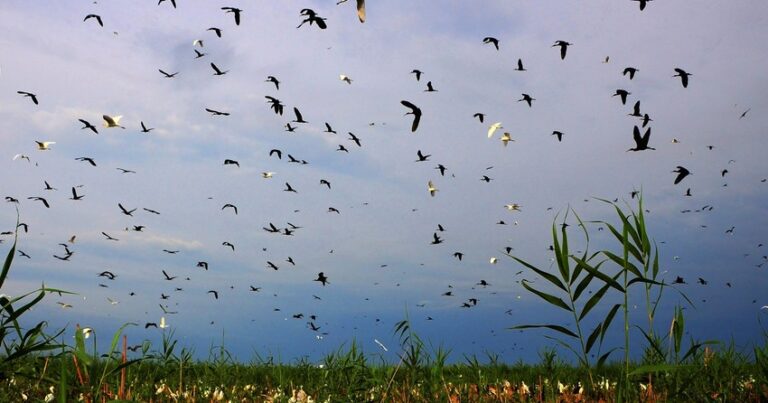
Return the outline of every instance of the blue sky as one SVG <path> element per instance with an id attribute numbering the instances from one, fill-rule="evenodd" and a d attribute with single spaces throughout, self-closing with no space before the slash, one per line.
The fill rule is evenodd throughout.
<path id="1" fill-rule="evenodd" d="M 19 247 L 32 258 L 18 257 L 3 292 L 12 296 L 45 283 L 79 295 L 47 298 L 29 319 L 48 318 L 54 327 L 90 326 L 107 335 L 127 321 L 141 325 L 127 330 L 130 341 L 159 340 L 160 330 L 142 328 L 145 322 L 160 322 L 160 303 L 179 313 L 165 316 L 181 340 L 204 357 L 210 344 L 222 341 L 242 360 L 271 353 L 288 360 L 306 355 L 316 359 L 355 338 L 367 352 L 381 352 L 374 339 L 394 347 L 393 325 L 408 314 L 421 338 L 452 348 L 454 359 L 491 350 L 507 360 L 535 360 L 547 333 L 509 331 L 510 326 L 548 321 L 567 325 L 569 320 L 520 287 L 520 278 L 538 279 L 503 254 L 504 248 L 540 267 L 551 269 L 550 226 L 570 206 L 585 220 L 616 220 L 612 208 L 593 197 L 628 200 L 633 190 L 643 189 L 651 235 L 659 242 L 665 280 L 683 276 L 689 284 L 680 287 L 697 305 L 686 310 L 692 336 L 731 340 L 746 348 L 761 335 L 757 319 L 765 296 L 766 223 L 766 80 L 762 67 L 766 30 L 760 19 L 768 10 L 765 2 L 698 2 L 696 9 L 679 2 L 653 2 L 641 13 L 635 1 L 531 2 L 488 1 L 479 6 L 465 2 L 368 2 L 366 23 L 359 23 L 352 2 L 202 2 L 179 0 L 177 9 L 150 1 L 35 3 L 12 1 L 0 4 L 0 162 L 2 195 L 18 198 L 20 215 L 31 231 L 19 234 Z M 633 127 L 641 122 L 629 114 L 636 100 L 652 119 L 651 151 L 630 152 Z M 301 8 L 311 8 L 327 20 L 328 29 L 299 25 Z M 666 327 L 679 295 L 667 293 L 657 322 Z M 401 99 L 417 104 L 424 114 L 415 134 Z M 0 227 L 12 231 L 17 210 L 8 202 L 0 210 Z M 617 247 L 594 226 L 590 250 Z M 124 129 L 102 127 L 102 114 L 123 115 Z M 293 236 L 270 234 L 261 229 L 271 223 L 278 227 L 300 226 Z M 274 115 L 265 101 L 268 94 L 285 103 L 285 115 Z M 72 234 L 76 236 L 70 261 L 55 260 Z M 296 106 L 308 122 L 287 133 Z M 563 61 L 553 44 L 557 39 L 573 43 Z M 693 174 L 673 186 L 675 167 L 684 166 Z M 677 67 L 693 74 L 686 89 L 674 75 Z M 243 8 L 239 27 L 221 6 Z M 621 87 L 631 93 L 625 106 L 612 94 Z M 640 69 L 633 81 L 620 74 L 628 65 Z M 324 336 L 308 328 L 308 316 L 314 314 Z M 504 125 L 491 140 L 485 134 L 494 121 Z M 71 186 L 81 186 L 82 201 L 69 200 Z M 49 151 L 37 151 L 35 141 L 56 141 Z M 80 118 L 95 124 L 100 134 L 81 129 Z M 499 50 L 481 41 L 487 36 L 499 38 Z M 330 280 L 325 288 L 314 280 L 322 270 Z M 35 92 L 39 106 L 15 92 Z M 96 275 L 106 269 L 118 276 L 112 282 Z M 532 107 L 518 101 L 524 92 L 535 98 Z M 439 223 L 443 244 L 430 245 Z M 230 117 L 211 116 L 204 108 L 230 112 Z M 121 213 L 118 204 L 137 210 L 132 218 Z M 418 150 L 431 155 L 428 162 L 415 162 Z M 468 298 L 478 298 L 477 307 L 459 308 Z M 505 147 L 499 139 L 505 131 L 515 140 Z M 265 80 L 270 74 L 280 79 L 280 90 Z M 426 189 L 429 180 L 440 190 L 432 198 Z M 229 73 L 214 77 L 211 62 Z M 100 14 L 105 27 L 83 17 Z M 361 148 L 348 139 L 350 131 L 361 139 Z M 309 164 L 287 163 L 287 153 Z M 507 211 L 508 203 L 521 204 L 521 212 Z M 45 196 L 51 208 L 28 198 Z M 268 155 L 271 149 L 282 149 L 283 159 Z M 208 272 L 196 267 L 198 260 L 210 263 Z M 98 166 L 74 160 L 91 156 Z M 561 143 L 550 133 L 555 130 L 565 133 Z M 6 251 L 13 238 L 4 235 L 2 246 Z M 161 270 L 179 278 L 165 282 Z M 444 177 L 435 168 L 439 163 L 448 168 Z M 221 27 L 221 39 L 206 29 Z M 124 230 L 135 225 L 147 227 L 141 232 Z M 522 58 L 526 72 L 513 71 Z M 237 160 L 241 166 L 223 165 L 225 159 Z M 140 121 L 155 130 L 142 134 Z M 338 134 L 324 133 L 326 121 Z M 283 191 L 288 181 L 299 193 Z M 429 80 L 438 92 L 424 92 Z M 179 75 L 167 79 L 157 69 Z M 222 205 L 236 204 L 238 215 Z M 108 242 L 102 231 L 121 240 Z M 423 70 L 420 82 L 410 71 Z M 59 190 L 44 190 L 44 180 Z M 194 48 L 207 55 L 195 60 Z M 484 112 L 485 123 L 472 117 Z"/>

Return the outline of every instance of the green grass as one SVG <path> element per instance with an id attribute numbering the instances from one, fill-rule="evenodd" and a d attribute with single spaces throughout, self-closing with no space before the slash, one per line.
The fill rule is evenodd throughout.
<path id="1" fill-rule="evenodd" d="M 655 313 L 665 289 L 671 287 L 658 277 L 658 250 L 647 234 L 641 197 L 636 211 L 611 203 L 619 219 L 618 226 L 605 221 L 585 223 L 573 212 L 583 237 L 583 251 L 579 257 L 570 253 L 569 227 L 555 222 L 552 227 L 555 274 L 539 268 L 513 255 L 511 259 L 547 281 L 554 292 L 522 283 L 526 289 L 556 309 L 572 313 L 572 325 L 520 324 L 513 329 L 544 330 L 554 345 L 540 351 L 538 364 L 504 363 L 491 351 L 482 357 L 463 355 L 459 361 L 450 361 L 451 348 L 426 342 L 412 329 L 408 315 L 391 330 L 399 341 L 397 363 L 386 362 L 379 353 L 366 352 L 353 340 L 328 354 L 317 364 L 304 359 L 284 364 L 274 357 L 257 355 L 250 363 L 237 362 L 224 345 L 211 346 L 206 360 L 193 360 L 194 350 L 179 345 L 173 329 L 164 329 L 162 341 L 156 347 L 145 341 L 137 353 L 126 353 L 127 339 L 121 335 L 127 323 L 108 339 L 108 349 L 98 349 L 97 340 L 104 342 L 98 330 L 76 329 L 74 347 L 57 341 L 65 329 L 47 333 L 45 321 L 25 330 L 19 324 L 20 317 L 50 293 L 63 291 L 44 287 L 14 298 L 0 293 L 0 401 L 220 401 L 338 402 L 523 401 L 569 402 L 584 401 L 690 401 L 755 402 L 768 401 L 768 332 L 763 333 L 762 344 L 745 351 L 737 350 L 733 343 L 684 339 L 685 323 L 682 307 L 677 307 L 671 323 L 662 331 L 656 330 Z M 604 225 L 615 238 L 618 250 L 605 249 L 590 253 L 588 224 Z M 629 292 L 639 287 L 646 302 L 647 324 L 631 324 L 628 313 Z M 624 302 L 613 305 L 591 330 L 585 327 L 585 320 L 610 292 Z M 624 346 L 602 347 L 606 336 L 617 316 L 623 316 Z M 0 273 L 0 290 L 11 269 L 16 243 L 15 239 Z M 630 347 L 642 345 L 642 359 L 630 361 Z M 623 351 L 622 360 L 611 359 L 613 351 Z M 568 352 L 576 360 L 560 358 L 560 351 Z M 595 290 L 587 299 L 585 290 Z"/>

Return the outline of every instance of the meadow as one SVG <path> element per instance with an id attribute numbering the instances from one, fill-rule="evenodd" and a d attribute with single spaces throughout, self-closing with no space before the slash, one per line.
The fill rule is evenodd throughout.
<path id="1" fill-rule="evenodd" d="M 118 401 L 179 402 L 208 401 L 330 402 L 525 401 L 566 402 L 599 401 L 680 401 L 755 402 L 768 401 L 768 332 L 763 329 L 761 341 L 747 350 L 727 342 L 686 337 L 684 307 L 676 307 L 671 323 L 656 323 L 656 310 L 665 292 L 678 293 L 692 305 L 684 294 L 660 277 L 658 249 L 647 232 L 641 196 L 635 209 L 605 201 L 614 207 L 616 220 L 585 223 L 570 209 L 579 224 L 576 229 L 554 222 L 552 226 L 552 251 L 557 271 L 543 270 L 512 254 L 507 257 L 550 285 L 549 289 L 523 280 L 522 286 L 552 308 L 572 313 L 571 324 L 521 324 L 509 330 L 543 331 L 552 344 L 539 352 L 539 363 L 504 362 L 496 355 L 451 357 L 452 349 L 423 340 L 413 329 L 407 315 L 391 329 L 399 341 L 397 362 L 387 362 L 380 354 L 363 351 L 354 339 L 329 353 L 317 363 L 304 359 L 288 362 L 258 354 L 249 362 L 239 362 L 224 345 L 212 346 L 206 360 L 193 360 L 194 350 L 180 345 L 172 327 L 164 328 L 160 346 L 146 341 L 130 349 L 122 330 L 135 324 L 127 323 L 108 339 L 97 341 L 95 329 L 76 327 L 74 343 L 65 343 L 65 329 L 48 329 L 45 320 L 30 327 L 22 317 L 49 294 L 62 294 L 68 291 L 44 286 L 20 296 L 0 295 L 0 401 L 114 402 Z M 590 252 L 588 246 L 576 256 L 569 248 L 569 232 L 580 231 L 589 246 L 589 225 L 600 225 L 614 236 L 618 252 L 603 250 Z M 639 293 L 644 300 L 647 323 L 631 323 L 629 312 L 630 294 Z M 605 316 L 595 319 L 594 307 L 604 304 L 610 292 L 623 297 L 624 302 L 612 305 Z M 9 250 L 0 275 L 0 289 L 11 272 L 17 238 Z M 622 332 L 624 345 L 603 347 L 608 332 Z M 643 353 L 640 360 L 630 358 L 638 349 Z"/>

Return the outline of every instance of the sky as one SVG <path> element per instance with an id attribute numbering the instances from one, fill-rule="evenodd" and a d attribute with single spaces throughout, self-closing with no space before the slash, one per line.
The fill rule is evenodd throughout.
<path id="1" fill-rule="evenodd" d="M 687 283 L 677 286 L 695 305 L 668 288 L 657 314 L 658 329 L 668 328 L 674 306 L 686 306 L 686 327 L 693 338 L 732 341 L 744 352 L 761 339 L 766 300 L 768 178 L 765 56 L 768 4 L 762 1 L 684 3 L 656 0 L 641 11 L 636 1 L 442 1 L 368 1 L 365 22 L 359 22 L 353 1 L 177 1 L 177 5 L 117 0 L 58 2 L 5 1 L 0 6 L 0 194 L 20 201 L 0 205 L 1 254 L 11 247 L 17 212 L 30 231 L 18 233 L 18 248 L 30 257 L 18 255 L 2 292 L 13 297 L 43 284 L 77 293 L 47 296 L 25 320 L 28 327 L 43 319 L 70 338 L 76 325 L 93 327 L 104 344 L 124 322 L 130 345 L 171 333 L 204 360 L 211 346 L 222 344 L 242 362 L 269 356 L 287 362 L 304 357 L 314 361 L 355 341 L 369 354 L 397 362 L 396 322 L 405 319 L 429 346 L 450 348 L 452 360 L 497 353 L 506 362 L 536 362 L 542 348 L 555 346 L 542 330 L 509 330 L 513 326 L 534 323 L 572 324 L 572 319 L 521 287 L 522 278 L 553 294 L 542 279 L 504 254 L 510 253 L 554 274 L 551 229 L 571 209 L 586 221 L 618 221 L 613 207 L 596 199 L 616 199 L 623 208 L 638 208 L 630 193 L 642 189 L 650 236 L 659 244 L 662 278 L 668 283 L 682 276 Z M 650 150 L 634 151 L 633 128 L 643 123 L 631 114 L 636 101 L 651 119 Z M 608 232 L 591 223 L 589 251 L 620 249 Z M 572 251 L 587 248 L 572 212 L 567 217 Z M 304 7 L 324 18 L 328 29 L 302 23 Z M 422 114 L 417 131 L 411 131 L 412 118 L 402 100 L 418 105 Z M 632 322 L 642 325 L 642 297 L 632 298 Z M 614 325 L 604 349 L 620 345 L 620 327 Z M 104 115 L 121 116 L 120 128 L 104 128 Z M 619 297 L 610 293 L 595 312 L 606 312 Z M 271 223 L 281 230 L 297 226 L 291 236 L 263 231 Z M 270 109 L 266 95 L 284 104 L 283 116 Z M 242 8 L 240 25 L 220 7 Z M 164 316 L 170 329 L 144 328 Z M 678 165 L 692 173 L 674 185 Z M 564 60 L 554 42 L 571 42 Z M 691 73 L 685 89 L 674 68 Z M 618 88 L 629 92 L 626 105 L 614 94 Z M 639 69 L 633 79 L 621 74 L 627 66 Z M 486 132 L 497 121 L 503 126 L 490 139 Z M 35 141 L 53 141 L 49 150 L 38 150 Z M 79 118 L 96 126 L 98 134 L 83 128 Z M 293 123 L 295 107 L 308 123 Z M 319 271 L 329 278 L 326 286 L 316 281 Z M 105 270 L 115 274 L 113 281 L 97 275 Z M 37 104 L 16 91 L 35 93 Z M 482 39 L 497 37 L 499 50 Z M 70 200 L 73 186 L 84 199 Z M 51 208 L 29 197 L 44 197 Z M 206 108 L 230 114 L 215 117 Z M 210 62 L 226 73 L 216 76 Z M 527 71 L 515 71 L 519 58 Z M 513 141 L 499 141 L 506 131 Z M 534 98 L 529 108 L 522 95 Z M 431 197 L 428 182 L 438 189 Z"/>

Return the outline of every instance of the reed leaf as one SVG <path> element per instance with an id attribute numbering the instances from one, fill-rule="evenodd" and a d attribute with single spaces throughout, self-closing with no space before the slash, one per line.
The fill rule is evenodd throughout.
<path id="1" fill-rule="evenodd" d="M 572 312 L 571 307 L 566 304 L 562 299 L 535 289 L 527 284 L 527 281 L 523 280 L 521 283 L 526 289 L 535 294 L 546 301 L 551 304 L 559 307 L 565 310 Z"/>

